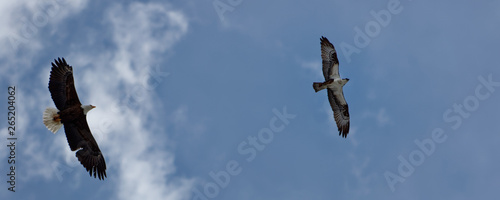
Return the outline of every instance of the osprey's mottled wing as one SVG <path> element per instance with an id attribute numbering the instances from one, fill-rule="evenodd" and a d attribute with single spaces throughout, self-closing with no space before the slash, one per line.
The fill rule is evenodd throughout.
<path id="1" fill-rule="evenodd" d="M 338 129 L 339 133 L 342 137 L 346 137 L 349 132 L 350 120 L 349 114 L 348 105 L 344 97 L 343 91 L 340 89 L 339 91 L 335 91 L 329 88 L 328 89 L 328 97 L 330 104 L 331 107 L 334 113 L 334 118 L 336 122 Z"/>
<path id="2" fill-rule="evenodd" d="M 52 68 L 50 74 L 49 85 L 49 89 L 52 98 L 58 110 L 63 110 L 68 107 L 75 105 L 81 105 L 74 85 L 74 81 L 73 76 L 72 67 L 67 64 L 64 58 L 59 58 L 52 64 Z"/>
<path id="3" fill-rule="evenodd" d="M 333 45 L 328 40 L 328 39 L 322 36 L 320 40 L 321 42 L 321 53 L 323 69 L 323 73 L 325 78 L 325 80 L 335 79 L 336 78 L 340 78 L 339 71 L 339 62 L 338 60 L 336 51 Z"/>

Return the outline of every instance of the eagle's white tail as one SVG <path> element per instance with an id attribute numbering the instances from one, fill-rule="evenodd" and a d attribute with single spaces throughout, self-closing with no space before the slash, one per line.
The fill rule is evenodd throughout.
<path id="1" fill-rule="evenodd" d="M 43 122 L 48 129 L 55 134 L 62 126 L 63 124 L 59 121 L 61 120 L 55 120 L 55 118 L 58 114 L 59 110 L 58 110 L 55 108 L 53 108 L 49 107 L 48 109 L 47 107 L 43 114 Z"/>

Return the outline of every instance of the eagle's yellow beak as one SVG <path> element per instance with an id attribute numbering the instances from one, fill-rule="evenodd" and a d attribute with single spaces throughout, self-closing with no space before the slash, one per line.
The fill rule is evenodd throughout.
<path id="1" fill-rule="evenodd" d="M 92 108 L 96 108 L 96 106 L 91 106 Z"/>

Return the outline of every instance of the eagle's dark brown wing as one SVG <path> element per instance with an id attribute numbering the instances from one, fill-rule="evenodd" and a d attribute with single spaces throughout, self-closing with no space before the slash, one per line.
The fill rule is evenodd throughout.
<path id="1" fill-rule="evenodd" d="M 72 67 L 67 64 L 64 58 L 58 58 L 57 60 L 55 59 L 52 65 L 49 82 L 49 90 L 51 94 L 53 100 L 56 106 L 59 110 L 63 110 L 66 108 L 76 105 L 81 105 L 74 85 L 74 81 L 73 76 Z"/>
<path id="2" fill-rule="evenodd" d="M 330 104 L 331 107 L 334 113 L 334 118 L 336 122 L 338 129 L 339 133 L 342 137 L 346 137 L 349 132 L 350 120 L 349 114 L 348 105 L 346 102 L 342 91 L 339 91 L 341 92 L 337 94 L 336 95 L 332 89 L 328 88 L 328 97 Z"/>
<path id="3" fill-rule="evenodd" d="M 339 71 L 339 62 L 338 60 L 336 51 L 332 43 L 329 42 L 327 38 L 323 37 L 322 36 L 320 40 L 321 42 L 321 53 L 323 69 L 323 73 L 324 75 L 325 81 L 332 79 L 336 77 L 340 78 Z"/>
<path id="4" fill-rule="evenodd" d="M 81 164 L 84 166 L 91 176 L 97 177 L 100 179 L 104 179 L 106 176 L 106 164 L 103 156 L 99 148 L 97 143 L 91 133 L 88 125 L 86 119 L 86 115 L 81 115 L 80 117 L 72 122 L 65 123 L 64 127 L 67 139 L 71 149 L 73 151 L 80 149 L 80 150 L 76 152 L 76 155 Z"/>

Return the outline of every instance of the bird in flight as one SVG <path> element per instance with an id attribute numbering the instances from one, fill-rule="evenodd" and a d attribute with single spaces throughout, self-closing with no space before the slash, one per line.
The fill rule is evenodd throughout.
<path id="1" fill-rule="evenodd" d="M 334 113 L 334 118 L 336 122 L 338 129 L 339 133 L 342 137 L 346 137 L 349 132 L 350 120 L 348 106 L 343 93 L 343 86 L 350 80 L 346 78 L 342 79 L 339 73 L 339 63 L 336 51 L 334 47 L 328 40 L 328 39 L 322 36 L 320 40 L 321 42 L 321 55 L 322 59 L 323 73 L 325 80 L 324 82 L 314 82 L 313 87 L 316 92 L 326 89 L 331 107 Z"/>
<path id="2" fill-rule="evenodd" d="M 97 143 L 92 134 L 86 120 L 86 113 L 96 107 L 91 105 L 82 105 L 78 97 L 75 87 L 72 67 L 68 65 L 64 58 L 58 58 L 52 65 L 48 87 L 55 105 L 58 108 L 47 108 L 43 114 L 43 122 L 48 129 L 55 134 L 63 125 L 70 148 L 73 152 L 77 150 L 76 156 L 80 162 L 86 169 L 89 174 L 102 180 L 106 177 L 106 163 Z"/>

